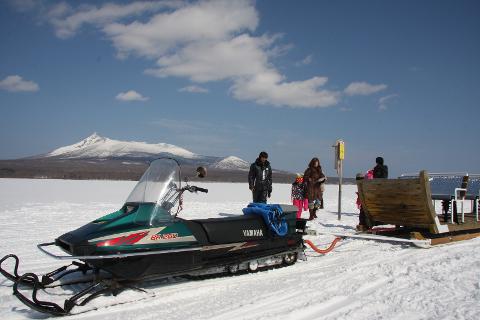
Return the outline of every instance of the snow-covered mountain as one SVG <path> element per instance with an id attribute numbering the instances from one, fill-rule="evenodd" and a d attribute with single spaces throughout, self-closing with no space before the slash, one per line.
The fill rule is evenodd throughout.
<path id="1" fill-rule="evenodd" d="M 192 164 L 205 165 L 212 168 L 230 170 L 248 170 L 249 166 L 248 162 L 234 156 L 223 157 L 207 156 L 196 154 L 186 149 L 171 144 L 163 143 L 152 144 L 144 142 L 114 140 L 94 133 L 80 142 L 74 144 L 58 148 L 48 153 L 32 157 L 35 158 L 70 159 L 84 159 L 95 160 L 118 159 L 149 160 L 163 156 L 168 156 L 173 157 L 186 164 Z"/>
<path id="2" fill-rule="evenodd" d="M 245 170 L 245 171 L 250 169 L 249 168 L 250 164 L 244 160 L 240 158 L 233 156 L 229 156 L 214 164 L 212 167 L 219 169 L 226 169 L 230 170 L 234 169 Z"/>
<path id="3" fill-rule="evenodd" d="M 95 133 L 90 136 L 77 143 L 56 149 L 40 157 L 54 157 L 68 159 L 97 158 L 101 159 L 110 158 L 145 158 L 154 157 L 163 154 L 170 154 L 170 155 L 193 159 L 200 156 L 185 149 L 166 143 L 151 144 L 143 142 L 129 141 L 122 141 L 106 138 Z"/>

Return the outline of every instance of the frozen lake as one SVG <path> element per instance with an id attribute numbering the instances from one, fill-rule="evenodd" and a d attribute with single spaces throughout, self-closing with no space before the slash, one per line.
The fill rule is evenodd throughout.
<path id="1" fill-rule="evenodd" d="M 480 311 L 480 238 L 427 249 L 361 240 L 343 240 L 334 251 L 323 257 L 307 249 L 308 260 L 299 262 L 290 267 L 231 277 L 221 277 L 199 281 L 173 280 L 144 284 L 145 294 L 126 290 L 116 297 L 107 296 L 96 299 L 86 306 L 74 309 L 75 314 L 67 319 L 152 319 L 156 318 L 181 319 L 441 319 L 477 319 Z M 67 231 L 74 229 L 102 215 L 119 209 L 136 182 L 128 181 L 80 181 L 56 180 L 0 179 L 0 217 L 4 238 L 0 245 L 0 256 L 15 252 L 21 259 L 20 272 L 45 273 L 64 264 L 50 258 L 37 250 L 36 243 L 50 241 Z M 182 218 L 216 217 L 223 214 L 239 214 L 251 199 L 247 184 L 211 183 L 196 183 L 210 190 L 208 194 L 186 194 Z M 309 223 L 311 228 L 321 231 L 353 232 L 358 220 L 358 211 L 355 206 L 356 186 L 344 186 L 342 221 L 337 220 L 337 186 L 327 185 L 325 195 L 325 209 L 320 211 L 317 220 Z M 29 309 L 13 296 L 10 282 L 2 278 L 0 282 L 0 319 L 42 319 L 46 316 Z M 290 185 L 274 184 L 271 203 L 290 203 Z M 330 236 L 308 236 L 307 238 L 320 246 L 326 246 L 334 239 Z M 58 287 L 48 291 L 56 303 L 63 304 L 65 296 Z"/>

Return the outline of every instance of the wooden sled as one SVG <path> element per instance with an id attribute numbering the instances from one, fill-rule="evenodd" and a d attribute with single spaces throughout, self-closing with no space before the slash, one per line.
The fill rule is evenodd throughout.
<path id="1" fill-rule="evenodd" d="M 469 239 L 480 236 L 480 223 L 478 215 L 478 195 L 473 196 L 475 203 L 472 212 L 463 212 L 463 201 L 471 200 L 473 195 L 469 195 L 465 187 L 468 183 L 468 175 L 462 179 L 463 185 L 459 185 L 454 191 L 455 195 L 450 195 L 443 201 L 451 201 L 452 209 L 450 215 L 444 214 L 438 216 L 435 210 L 433 201 L 438 195 L 431 196 L 430 179 L 426 171 L 421 171 L 419 176 L 395 179 L 384 179 L 362 180 L 357 181 L 360 200 L 366 216 L 368 233 L 400 239 L 429 240 L 432 245 L 440 244 Z M 394 225 L 390 228 L 379 228 L 378 225 Z M 462 211 L 455 210 L 460 202 L 462 206 Z"/>

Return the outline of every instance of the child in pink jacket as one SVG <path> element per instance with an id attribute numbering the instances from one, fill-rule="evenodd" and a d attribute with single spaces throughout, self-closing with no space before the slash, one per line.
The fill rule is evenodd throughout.
<path id="1" fill-rule="evenodd" d="M 294 183 L 292 183 L 291 198 L 294 206 L 295 205 L 298 209 L 297 214 L 297 219 L 299 219 L 303 210 L 308 210 L 308 200 L 306 197 L 306 186 L 303 180 L 303 175 L 299 174 L 298 173 L 296 179 Z"/>

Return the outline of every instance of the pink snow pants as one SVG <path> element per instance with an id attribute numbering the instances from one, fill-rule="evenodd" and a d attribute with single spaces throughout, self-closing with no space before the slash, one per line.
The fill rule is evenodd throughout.
<path id="1" fill-rule="evenodd" d="M 303 210 L 308 210 L 308 199 L 304 199 L 300 200 L 294 199 L 293 201 L 293 205 L 294 205 L 298 208 L 297 215 L 297 219 L 299 219 Z"/>

